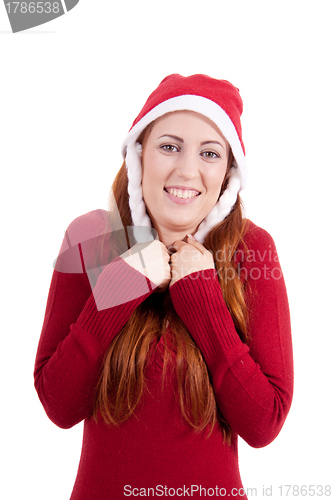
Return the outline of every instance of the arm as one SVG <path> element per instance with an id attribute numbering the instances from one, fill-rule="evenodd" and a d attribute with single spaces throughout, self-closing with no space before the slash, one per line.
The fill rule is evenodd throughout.
<path id="1" fill-rule="evenodd" d="M 285 286 L 273 239 L 264 231 L 258 228 L 249 236 L 248 243 L 253 258 L 243 266 L 248 278 L 249 292 L 246 297 L 250 315 L 249 330 L 251 338 L 249 345 L 242 343 L 236 331 L 230 314 L 224 302 L 216 271 L 212 269 L 201 270 L 197 279 L 192 279 L 195 275 L 188 275 L 176 282 L 169 290 L 176 310 L 201 350 L 209 370 L 218 406 L 231 428 L 253 447 L 266 446 L 276 437 L 281 429 L 290 408 L 293 389 L 293 368 L 289 310 Z"/>
<path id="2" fill-rule="evenodd" d="M 65 260 L 62 258 L 60 268 L 69 272 L 54 271 L 50 288 L 42 331 L 37 352 L 34 375 L 37 393 L 49 418 L 57 425 L 63 428 L 71 427 L 92 414 L 95 390 L 100 374 L 104 357 L 112 340 L 121 330 L 134 310 L 153 290 L 149 280 L 119 257 L 106 266 L 100 275 L 92 294 L 91 286 L 82 257 L 81 244 L 72 247 Z M 71 224 L 71 233 L 75 232 Z"/>

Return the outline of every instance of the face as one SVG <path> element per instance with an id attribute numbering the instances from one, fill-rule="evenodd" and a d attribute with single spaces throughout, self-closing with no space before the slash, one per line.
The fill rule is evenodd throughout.
<path id="1" fill-rule="evenodd" d="M 143 145 L 142 161 L 143 169 L 142 187 L 144 200 L 154 227 L 158 232 L 161 239 L 165 244 L 170 244 L 190 233 L 194 234 L 198 225 L 207 216 L 218 200 L 224 178 L 226 173 L 229 153 L 229 145 L 213 122 L 202 115 L 189 111 L 180 111 L 167 114 L 157 119 Z"/>

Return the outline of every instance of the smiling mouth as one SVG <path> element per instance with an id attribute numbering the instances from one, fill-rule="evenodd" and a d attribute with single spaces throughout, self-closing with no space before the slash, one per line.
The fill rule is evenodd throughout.
<path id="1" fill-rule="evenodd" d="M 164 188 L 165 191 L 170 194 L 179 198 L 185 199 L 192 198 L 199 196 L 201 193 L 197 191 L 193 190 L 180 189 L 172 188 Z"/>

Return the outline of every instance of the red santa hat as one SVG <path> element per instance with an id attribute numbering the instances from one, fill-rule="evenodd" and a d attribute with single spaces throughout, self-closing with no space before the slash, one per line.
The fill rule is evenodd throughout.
<path id="1" fill-rule="evenodd" d="M 228 81 L 216 79 L 200 74 L 184 77 L 178 74 L 172 74 L 164 79 L 148 98 L 144 106 L 134 122 L 122 146 L 122 152 L 126 162 L 128 181 L 129 204 L 131 210 L 133 225 L 138 227 L 143 226 L 151 227 L 151 222 L 146 210 L 142 194 L 141 146 L 137 141 L 143 130 L 153 121 L 167 113 L 175 111 L 190 110 L 198 113 L 210 119 L 219 129 L 230 145 L 234 158 L 233 166 L 230 170 L 228 185 L 216 204 L 199 226 L 195 236 L 198 241 L 203 242 L 205 237 L 211 229 L 228 215 L 236 202 L 238 192 L 245 187 L 246 179 L 245 149 L 242 139 L 242 132 L 240 118 L 243 108 L 243 104 L 238 89 Z M 135 238 L 140 239 L 139 232 Z"/>

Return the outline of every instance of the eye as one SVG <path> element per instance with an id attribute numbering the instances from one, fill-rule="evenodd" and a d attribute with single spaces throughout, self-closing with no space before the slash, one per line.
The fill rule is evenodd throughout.
<path id="1" fill-rule="evenodd" d="M 176 146 L 171 144 L 163 144 L 165 145 L 161 145 L 160 148 L 161 149 L 164 151 L 169 152 L 176 152 L 180 149 Z"/>
<path id="2" fill-rule="evenodd" d="M 210 159 L 214 159 L 222 157 L 217 153 L 213 151 L 205 151 L 201 153 L 204 158 Z"/>

